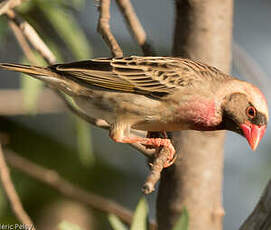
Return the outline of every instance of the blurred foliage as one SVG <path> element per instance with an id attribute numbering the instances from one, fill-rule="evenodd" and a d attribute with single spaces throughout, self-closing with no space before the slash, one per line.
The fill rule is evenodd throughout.
<path id="1" fill-rule="evenodd" d="M 95 161 L 95 157 L 93 153 L 92 145 L 90 140 L 91 140 L 90 124 L 87 123 L 87 122 L 76 116 L 75 118 L 74 116 L 76 127 L 77 134 L 76 132 L 78 146 L 79 156 L 80 160 L 84 166 L 88 166 L 93 165 Z"/>
<path id="2" fill-rule="evenodd" d="M 66 221 L 62 221 L 59 225 L 59 227 L 58 225 L 59 230 L 82 230 L 79 226 L 72 223 Z"/>
<path id="3" fill-rule="evenodd" d="M 179 218 L 176 223 L 172 230 L 188 230 L 189 228 L 189 214 L 186 208 L 184 207 L 180 217 Z"/>
<path id="4" fill-rule="evenodd" d="M 108 217 L 108 219 L 113 230 L 127 230 L 127 228 L 116 215 L 112 214 L 109 214 Z"/>
<path id="5" fill-rule="evenodd" d="M 134 212 L 133 220 L 131 225 L 130 230 L 147 230 L 148 222 L 148 205 L 146 200 L 143 196 L 139 201 L 136 207 L 135 214 Z M 113 230 L 127 230 L 126 226 L 120 221 L 118 217 L 112 214 L 109 214 L 108 219 L 110 223 Z"/>
<path id="6" fill-rule="evenodd" d="M 130 230 L 147 230 L 148 228 L 148 205 L 146 200 L 144 197 L 139 200 L 133 218 L 132 224 L 131 225 Z M 186 208 L 184 208 L 180 216 L 175 225 L 171 230 L 188 230 L 189 228 L 189 216 L 188 212 Z M 128 229 L 121 221 L 118 217 L 113 214 L 108 214 L 108 219 L 113 230 L 128 230 Z"/>
<path id="7" fill-rule="evenodd" d="M 133 218 L 133 220 L 131 226 L 131 230 L 136 230 L 140 229 L 141 230 L 147 230 L 147 223 L 148 211 L 148 207 L 146 199 L 144 197 L 142 198 L 141 198 L 137 205 Z"/>
<path id="8" fill-rule="evenodd" d="M 84 33 L 81 29 L 76 20 L 73 16 L 61 8 L 48 4 L 40 4 L 40 9 L 44 14 L 55 30 L 58 34 L 60 38 L 64 41 L 66 45 L 71 51 L 73 55 L 76 59 L 86 59 L 90 58 L 91 53 L 91 49 L 88 41 Z"/>

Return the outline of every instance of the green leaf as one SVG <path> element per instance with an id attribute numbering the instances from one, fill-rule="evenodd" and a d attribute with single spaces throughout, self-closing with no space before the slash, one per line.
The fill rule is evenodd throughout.
<path id="1" fill-rule="evenodd" d="M 109 214 L 108 217 L 108 219 L 112 228 L 114 229 L 112 230 L 127 230 L 126 226 L 125 226 L 117 216 L 113 214 Z"/>
<path id="2" fill-rule="evenodd" d="M 90 126 L 87 122 L 76 116 L 75 119 L 76 128 L 77 136 L 76 134 L 77 139 L 77 143 L 79 154 L 80 161 L 81 161 L 84 166 L 88 167 L 93 165 L 95 161 L 95 157 L 93 153 L 92 145 L 92 141 L 91 134 Z"/>
<path id="3" fill-rule="evenodd" d="M 66 44 L 73 54 L 76 59 L 86 59 L 90 58 L 92 52 L 88 41 L 84 33 L 80 27 L 72 14 L 69 14 L 61 8 L 59 7 L 49 7 L 49 9 L 47 4 L 46 7 L 41 7 L 41 9 L 44 13 L 55 29 L 56 31 Z"/>
<path id="4" fill-rule="evenodd" d="M 131 230 L 147 230 L 147 225 L 148 207 L 147 202 L 145 198 L 143 196 L 138 203 L 134 214 L 133 219 L 131 226 Z"/>
<path id="5" fill-rule="evenodd" d="M 175 225 L 172 230 L 188 230 L 189 224 L 189 214 L 186 208 L 184 206 L 184 208 L 179 219 L 177 221 Z"/>
<path id="6" fill-rule="evenodd" d="M 71 223 L 67 221 L 63 221 L 58 225 L 58 229 L 61 230 L 82 230 L 78 225 Z"/>

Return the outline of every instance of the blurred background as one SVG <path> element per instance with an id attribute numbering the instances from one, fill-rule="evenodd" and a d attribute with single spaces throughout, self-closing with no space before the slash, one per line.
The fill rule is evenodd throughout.
<path id="1" fill-rule="evenodd" d="M 106 131 L 87 125 L 69 112 L 42 114 L 36 112 L 36 103 L 39 99 L 42 86 L 38 81 L 22 78 L 16 73 L 1 71 L 0 92 L 7 89 L 21 89 L 24 100 L 25 115 L 0 116 L 0 132 L 8 136 L 8 147 L 22 156 L 48 168 L 56 170 L 61 176 L 85 189 L 114 200 L 130 209 L 134 209 L 142 194 L 141 187 L 148 173 L 148 169 L 145 158 L 127 145 L 113 143 Z M 17 9 L 19 14 L 28 20 L 40 34 L 57 57 L 59 62 L 65 62 L 95 57 L 111 56 L 110 50 L 106 46 L 100 35 L 96 31 L 98 15 L 95 0 L 30 0 Z M 267 132 L 256 152 L 250 150 L 245 139 L 228 132 L 225 144 L 225 159 L 223 201 L 226 214 L 224 220 L 224 229 L 237 229 L 254 208 L 264 188 L 271 176 L 270 132 L 268 128 Z M 233 74 L 239 77 L 253 82 L 263 89 L 270 102 L 271 98 L 270 85 L 271 61 L 271 2 L 267 0 L 240 0 L 235 2 L 234 9 L 234 22 L 233 35 L 235 42 L 249 54 L 263 71 L 256 71 L 257 79 L 243 73 L 236 52 L 234 58 Z M 71 201 L 44 185 L 17 171 L 12 169 L 11 172 L 18 192 L 26 209 L 41 229 L 54 229 L 63 220 L 74 221 L 86 229 L 108 229 L 107 214 L 91 211 L 82 205 Z M 152 0 L 148 1 L 132 1 L 137 14 L 159 56 L 170 55 L 174 29 L 174 1 Z M 7 23 L 7 19 L 3 15 L 0 19 L 0 62 L 27 62 Z M 111 10 L 111 28 L 126 55 L 142 55 L 141 51 L 129 34 L 123 19 L 113 0 Z M 0 191 L 0 223 L 17 223 L 1 190 Z M 156 191 L 147 197 L 150 207 L 150 217 L 155 219 L 155 207 Z"/>

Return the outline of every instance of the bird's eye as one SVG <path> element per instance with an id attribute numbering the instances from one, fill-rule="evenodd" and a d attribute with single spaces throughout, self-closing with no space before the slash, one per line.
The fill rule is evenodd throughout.
<path id="1" fill-rule="evenodd" d="M 247 116 L 250 118 L 254 118 L 256 115 L 256 110 L 253 106 L 249 106 L 246 111 Z"/>

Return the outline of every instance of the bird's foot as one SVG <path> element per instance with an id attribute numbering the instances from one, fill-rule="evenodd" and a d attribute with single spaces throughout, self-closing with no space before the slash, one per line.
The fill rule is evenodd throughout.
<path id="1" fill-rule="evenodd" d="M 163 147 L 168 148 L 166 149 L 169 150 L 164 152 L 168 154 L 167 159 L 163 166 L 165 168 L 169 167 L 170 166 L 175 162 L 176 158 L 176 153 L 175 149 L 172 144 L 170 139 L 158 138 L 150 138 L 132 137 L 124 137 L 120 139 L 113 139 L 117 142 L 124 143 L 139 143 L 148 146 L 152 146 L 158 149 L 157 150 L 156 156 L 157 158 L 157 154 L 160 153 L 160 147 Z"/>

